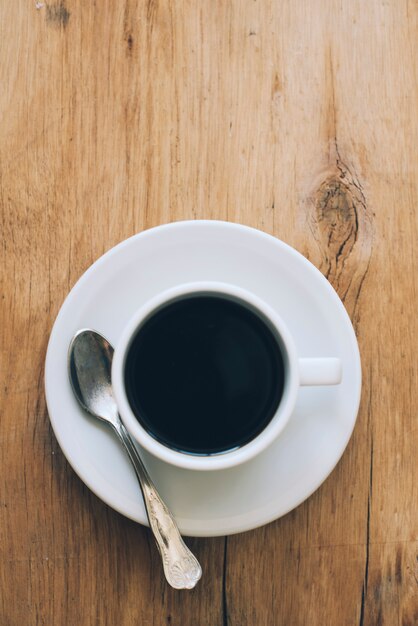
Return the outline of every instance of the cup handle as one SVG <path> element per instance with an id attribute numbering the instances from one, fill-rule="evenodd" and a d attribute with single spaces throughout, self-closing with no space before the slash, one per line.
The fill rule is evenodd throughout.
<path id="1" fill-rule="evenodd" d="M 300 381 L 300 386 L 336 385 L 342 381 L 342 364 L 340 358 L 298 358 L 299 365 Z"/>

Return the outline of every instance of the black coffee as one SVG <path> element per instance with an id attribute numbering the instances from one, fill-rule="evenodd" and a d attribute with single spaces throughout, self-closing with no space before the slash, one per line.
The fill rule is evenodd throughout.
<path id="1" fill-rule="evenodd" d="M 207 454 L 225 451 L 244 445 L 262 431 L 274 415 L 282 395 L 284 380 L 283 358 L 276 340 L 270 328 L 254 313 L 242 305 L 217 295 L 196 295 L 170 303 L 151 316 L 138 331 L 128 351 L 125 367 L 125 385 L 131 408 L 141 424 L 154 438 L 174 449 L 195 454 Z"/>

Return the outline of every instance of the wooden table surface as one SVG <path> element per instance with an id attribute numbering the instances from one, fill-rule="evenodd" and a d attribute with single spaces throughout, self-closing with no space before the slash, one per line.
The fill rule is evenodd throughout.
<path id="1" fill-rule="evenodd" d="M 1 238 L 0 625 L 35 625 L 248 626 L 413 626 L 418 624 L 417 517 L 417 388 L 418 6 L 414 0 L 293 0 L 191 1 L 184 0 L 58 1 L 4 0 L 0 3 L 0 166 Z M 167 221 L 201 218 L 230 220 L 259 228 L 293 245 L 323 272 L 341 296 L 356 330 L 362 356 L 364 380 L 361 407 L 354 435 L 338 466 L 318 491 L 294 511 L 264 528 L 227 538 L 189 540 L 206 572 L 201 584 L 192 592 L 176 592 L 166 586 L 148 530 L 122 517 L 98 500 L 75 475 L 60 450 L 47 418 L 43 384 L 44 357 L 51 327 L 64 298 L 77 279 L 104 251 L 132 234 Z"/>

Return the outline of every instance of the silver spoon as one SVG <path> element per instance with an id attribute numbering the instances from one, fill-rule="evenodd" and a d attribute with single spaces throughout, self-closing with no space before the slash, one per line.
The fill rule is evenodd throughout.
<path id="1" fill-rule="evenodd" d="M 113 355 L 113 348 L 105 338 L 95 331 L 86 329 L 78 332 L 73 338 L 69 347 L 68 364 L 69 377 L 74 393 L 82 407 L 92 415 L 111 426 L 125 449 L 134 467 L 141 489 L 150 526 L 162 558 L 164 573 L 169 584 L 176 589 L 192 589 L 201 577 L 202 573 L 200 564 L 184 543 L 172 515 L 158 493 L 147 471 L 131 438 L 119 416 L 111 385 L 111 367 Z"/>

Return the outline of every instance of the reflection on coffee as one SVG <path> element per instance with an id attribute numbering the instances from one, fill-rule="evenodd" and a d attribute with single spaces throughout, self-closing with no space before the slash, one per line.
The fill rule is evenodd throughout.
<path id="1" fill-rule="evenodd" d="M 222 452 L 242 446 L 257 436 L 270 421 L 278 407 L 284 387 L 284 367 L 283 358 L 274 335 L 267 324 L 255 313 L 239 303 L 216 294 L 190 296 L 167 304 L 146 320 L 132 340 L 125 362 L 125 385 L 129 403 L 140 424 L 156 439 L 173 449 L 193 454 L 210 454 Z"/>

